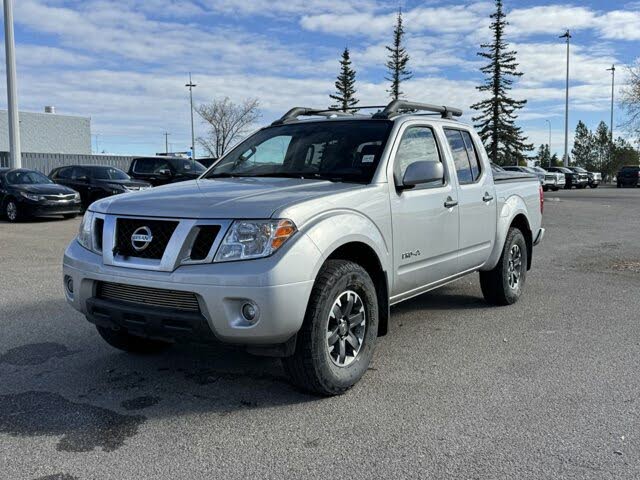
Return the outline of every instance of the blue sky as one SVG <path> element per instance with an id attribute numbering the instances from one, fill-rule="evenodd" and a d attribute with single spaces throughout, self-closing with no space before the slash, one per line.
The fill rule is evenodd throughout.
<path id="1" fill-rule="evenodd" d="M 15 13 L 20 110 L 41 111 L 44 105 L 55 105 L 58 113 L 90 116 L 100 152 L 141 154 L 163 151 L 165 130 L 174 150 L 185 150 L 190 143 L 188 91 L 184 86 L 190 70 L 197 85 L 194 96 L 196 104 L 227 96 L 236 101 L 250 97 L 260 99 L 263 123 L 269 122 L 293 106 L 328 106 L 338 68 L 338 58 L 345 45 L 351 49 L 362 104 L 383 104 L 388 101 L 384 76 L 385 44 L 389 43 L 398 2 L 364 0 L 16 0 Z M 536 145 L 548 141 L 547 119 L 552 123 L 552 149 L 561 153 L 563 143 L 565 48 L 558 36 L 568 27 L 573 35 L 570 131 L 581 118 L 593 129 L 601 119 L 609 123 L 610 73 L 605 69 L 617 64 L 617 92 L 625 85 L 625 66 L 637 61 L 640 55 L 640 2 L 598 1 L 573 3 L 505 0 L 510 26 L 507 37 L 518 54 L 524 75 L 514 88 L 514 96 L 530 101 L 519 119 L 524 131 Z M 488 24 L 493 2 L 427 1 L 402 1 L 407 32 L 406 41 L 414 77 L 403 88 L 409 98 L 419 101 L 460 106 L 470 116 L 469 105 L 481 98 L 474 87 L 480 82 L 478 46 L 489 37 Z M 206 129 L 196 117 L 197 135 L 203 135 Z M 0 105 L 6 109 L 6 91 L 1 91 Z M 616 109 L 616 124 L 624 120 L 622 113 Z"/>

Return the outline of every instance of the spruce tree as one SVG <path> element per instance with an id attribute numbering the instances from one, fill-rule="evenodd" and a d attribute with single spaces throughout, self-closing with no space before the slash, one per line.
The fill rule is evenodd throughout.
<path id="1" fill-rule="evenodd" d="M 549 166 L 550 160 L 551 159 L 550 148 L 548 144 L 541 144 L 538 149 L 537 156 L 536 154 L 535 161 L 537 166 L 545 167 L 545 168 Z"/>
<path id="2" fill-rule="evenodd" d="M 388 71 L 388 75 L 385 79 L 391 82 L 391 87 L 387 91 L 395 101 L 404 94 L 401 90 L 401 83 L 412 78 L 412 73 L 408 68 L 409 56 L 403 44 L 404 30 L 401 8 L 398 12 L 397 19 L 393 34 L 393 44 L 385 47 L 389 53 L 388 60 L 386 64 Z"/>
<path id="3" fill-rule="evenodd" d="M 356 91 L 355 88 L 356 72 L 352 69 L 349 49 L 345 47 L 340 62 L 340 72 L 335 83 L 336 93 L 329 96 L 334 101 L 338 102 L 329 108 L 337 108 L 344 112 L 350 112 L 359 101 L 355 96 Z"/>
<path id="4" fill-rule="evenodd" d="M 592 169 L 595 171 L 601 171 L 606 168 L 606 165 L 610 162 L 612 149 L 611 138 L 609 129 L 607 125 L 604 121 L 601 121 L 598 126 L 593 136 L 594 150 L 594 156 Z"/>
<path id="5" fill-rule="evenodd" d="M 592 170 L 594 167 L 594 159 L 595 147 L 593 134 L 582 121 L 579 121 L 576 127 L 574 141 L 574 145 L 571 152 L 575 164 L 588 170 Z"/>
<path id="6" fill-rule="evenodd" d="M 508 24 L 503 8 L 502 0 L 496 0 L 496 11 L 490 16 L 492 20 L 491 27 L 493 34 L 493 39 L 491 43 L 481 45 L 482 50 L 478 55 L 489 60 L 488 64 L 480 69 L 485 76 L 485 84 L 476 87 L 479 91 L 490 93 L 489 98 L 471 106 L 481 114 L 472 118 L 486 147 L 490 160 L 499 165 L 512 165 L 525 158 L 524 153 L 533 149 L 533 145 L 526 143 L 527 138 L 523 134 L 521 128 L 515 125 L 516 112 L 525 106 L 527 100 L 516 100 L 508 96 L 515 78 L 521 77 L 516 60 L 517 51 L 509 50 L 509 46 L 504 37 L 505 33 L 505 28 Z"/>

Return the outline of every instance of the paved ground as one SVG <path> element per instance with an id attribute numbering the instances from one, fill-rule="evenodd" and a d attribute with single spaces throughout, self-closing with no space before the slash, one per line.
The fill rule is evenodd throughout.
<path id="1" fill-rule="evenodd" d="M 548 230 L 544 245 L 538 248 L 524 298 L 514 307 L 491 308 L 483 303 L 476 275 L 393 309 L 392 334 L 380 340 L 372 367 L 359 386 L 340 398 L 320 399 L 297 392 L 289 385 L 277 361 L 256 358 L 235 350 L 179 347 L 161 356 L 132 357 L 107 347 L 83 318 L 66 306 L 62 296 L 60 260 L 64 247 L 76 231 L 78 221 L 51 221 L 14 225 L 0 223 L 0 274 L 3 286 L 0 304 L 0 479 L 320 478 L 377 478 L 552 479 L 567 478 L 628 479 L 640 477 L 640 330 L 640 190 L 599 189 L 548 194 L 544 222 Z"/>

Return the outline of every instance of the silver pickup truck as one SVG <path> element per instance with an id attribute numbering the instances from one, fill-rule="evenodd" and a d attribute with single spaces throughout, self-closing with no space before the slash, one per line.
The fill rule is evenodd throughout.
<path id="1" fill-rule="evenodd" d="M 327 395 L 341 394 L 361 379 L 371 361 L 377 337 L 387 333 L 391 306 L 477 271 L 485 300 L 494 305 L 513 305 L 524 291 L 526 273 L 531 267 L 533 247 L 543 239 L 542 217 L 543 197 L 538 178 L 528 174 L 492 173 L 485 150 L 473 129 L 452 119 L 462 113 L 457 109 L 396 100 L 372 115 L 294 108 L 270 126 L 260 129 L 219 160 L 198 179 L 97 201 L 86 211 L 79 233 L 64 252 L 64 292 L 69 303 L 88 318 L 108 344 L 129 352 L 155 352 L 178 340 L 214 340 L 245 346 L 251 353 L 281 357 L 293 382 L 305 390 Z"/>

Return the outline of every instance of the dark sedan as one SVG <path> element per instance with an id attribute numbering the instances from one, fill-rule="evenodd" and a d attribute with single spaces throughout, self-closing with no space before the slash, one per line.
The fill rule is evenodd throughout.
<path id="1" fill-rule="evenodd" d="M 28 217 L 43 216 L 56 216 L 60 215 L 69 218 L 75 217 L 80 213 L 81 207 L 80 196 L 77 192 L 67 187 L 55 184 L 47 177 L 39 172 L 25 169 L 0 169 L 0 202 L 3 214 L 12 223 Z"/>
<path id="2" fill-rule="evenodd" d="M 85 208 L 95 201 L 112 195 L 143 190 L 150 188 L 150 184 L 146 182 L 133 179 L 123 171 L 114 167 L 108 166 L 78 165 L 60 167 L 51 171 L 49 176 L 56 183 L 70 187 L 79 192 L 81 196 L 82 203 Z"/>

